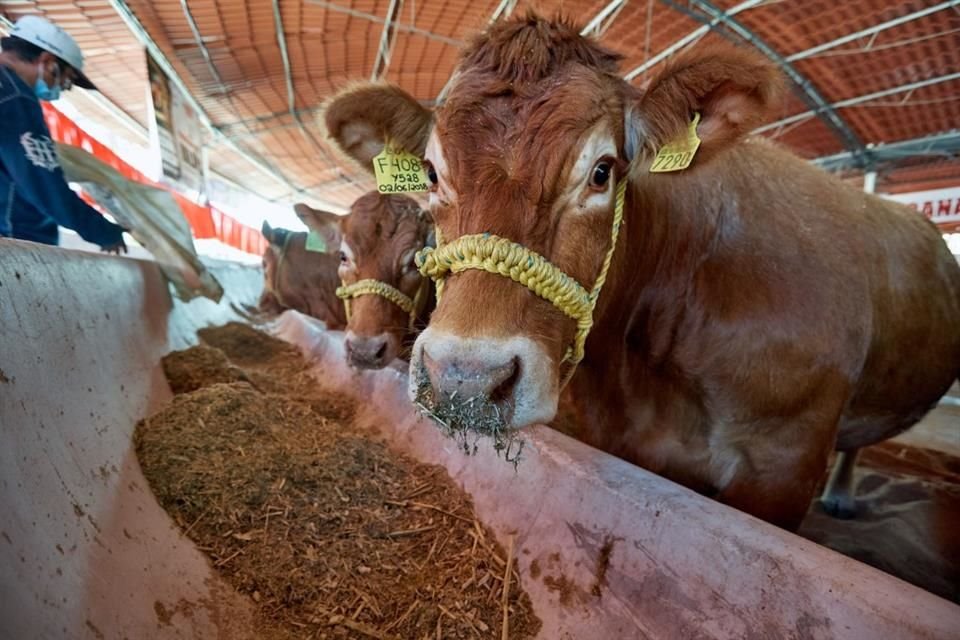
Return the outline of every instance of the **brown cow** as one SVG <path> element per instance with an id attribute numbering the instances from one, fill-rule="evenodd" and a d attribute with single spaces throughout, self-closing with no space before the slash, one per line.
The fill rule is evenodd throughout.
<path id="1" fill-rule="evenodd" d="M 363 280 L 376 280 L 398 290 L 414 302 L 416 323 L 411 323 L 411 316 L 396 304 L 379 295 L 362 295 L 349 300 L 352 312 L 347 324 L 346 349 L 350 365 L 359 368 L 381 368 L 409 351 L 414 326 L 423 327 L 433 304 L 433 284 L 420 275 L 414 262 L 414 255 L 427 244 L 432 227 L 432 220 L 411 197 L 399 195 L 381 195 L 374 190 L 357 199 L 346 217 L 300 205 L 296 207 L 299 217 L 313 230 L 322 234 L 328 246 L 339 249 L 339 278 L 347 285 Z"/>
<path id="2" fill-rule="evenodd" d="M 609 246 L 615 195 L 620 182 L 628 179 L 624 223 L 582 361 L 570 385 L 589 443 L 777 525 L 795 529 L 808 508 L 832 448 L 848 452 L 892 436 L 911 426 L 935 404 L 960 373 L 960 270 L 933 225 L 910 210 L 854 189 L 769 142 L 743 138 L 777 105 L 781 81 L 772 63 L 756 52 L 729 46 L 701 47 L 677 56 L 642 92 L 617 76 L 618 55 L 579 35 L 576 27 L 531 16 L 494 24 L 466 47 L 446 102 L 433 113 L 396 88 L 373 85 L 354 87 L 329 104 L 326 126 L 342 147 L 364 164 L 382 148 L 384 135 L 429 162 L 431 211 L 444 244 L 468 234 L 492 233 L 536 251 L 590 290 Z M 550 303 L 508 278 L 473 269 L 448 276 L 438 308 L 413 348 L 410 393 L 493 405 L 513 429 L 552 419 L 557 408 L 562 357 L 574 337 L 574 323 Z M 672 173 L 649 173 L 656 151 L 685 132 L 697 112 L 702 115 L 697 131 L 703 142 L 689 169 Z"/>
<path id="3" fill-rule="evenodd" d="M 307 233 L 272 227 L 265 220 L 261 230 L 269 245 L 262 258 L 265 283 L 259 306 L 262 311 L 278 313 L 286 309 L 293 309 L 321 320 L 331 329 L 342 329 L 346 324 L 345 311 L 335 292 L 340 283 L 337 273 L 339 259 L 335 251 L 322 252 L 310 251 L 306 248 Z"/>

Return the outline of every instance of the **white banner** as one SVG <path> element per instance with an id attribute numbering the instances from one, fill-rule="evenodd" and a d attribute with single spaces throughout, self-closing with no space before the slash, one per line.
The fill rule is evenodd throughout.
<path id="1" fill-rule="evenodd" d="M 884 197 L 909 205 L 938 225 L 948 225 L 953 226 L 960 221 L 960 187 L 897 194 L 884 194 Z"/>

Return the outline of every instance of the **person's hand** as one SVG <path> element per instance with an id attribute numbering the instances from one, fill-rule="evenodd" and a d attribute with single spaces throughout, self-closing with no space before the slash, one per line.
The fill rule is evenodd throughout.
<path id="1" fill-rule="evenodd" d="M 101 246 L 101 251 L 112 254 L 120 255 L 121 253 L 126 254 L 128 253 L 128 249 L 124 241 L 121 236 L 119 242 L 109 245 Z"/>

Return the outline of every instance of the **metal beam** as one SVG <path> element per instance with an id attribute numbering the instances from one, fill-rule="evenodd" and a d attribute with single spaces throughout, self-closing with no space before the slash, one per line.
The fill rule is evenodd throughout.
<path id="1" fill-rule="evenodd" d="M 960 5 L 960 0 L 950 0 L 879 24 L 813 47 L 791 55 L 785 58 L 789 62 L 811 57 L 820 53 L 863 37 L 872 36 L 889 29 L 946 9 Z"/>
<path id="2" fill-rule="evenodd" d="M 960 130 L 953 130 L 920 138 L 885 144 L 868 145 L 865 152 L 870 162 L 877 165 L 910 157 L 925 156 L 951 157 L 960 155 Z M 857 165 L 850 151 L 817 158 L 810 162 L 828 171 L 840 171 L 856 168 Z"/>
<path id="3" fill-rule="evenodd" d="M 313 135 L 306 127 L 296 109 L 296 98 L 286 41 L 286 37 L 279 6 L 279 0 L 273 0 L 273 9 L 276 34 L 283 64 L 287 91 L 289 113 L 293 118 L 298 129 L 303 137 L 320 155 L 333 164 L 334 168 L 322 172 L 324 175 L 331 172 L 338 172 L 339 170 L 329 156 L 327 152 L 319 143 Z"/>
<path id="4" fill-rule="evenodd" d="M 272 0 L 276 35 L 281 55 L 287 92 L 288 112 L 294 115 L 296 107 L 296 98 L 286 41 L 285 31 L 283 25 L 278 0 Z"/>
<path id="5" fill-rule="evenodd" d="M 286 109 L 285 110 L 261 115 L 234 121 L 217 127 L 222 132 L 229 134 L 231 130 L 238 128 L 248 128 L 248 125 L 263 125 L 278 119 L 287 117 L 291 115 L 290 110 Z M 322 111 L 323 106 L 315 106 L 295 109 L 293 113 L 303 116 L 310 117 Z"/>
<path id="6" fill-rule="evenodd" d="M 182 11 L 187 21 L 193 35 L 196 44 L 200 50 L 203 57 L 223 96 L 232 103 L 228 90 L 212 60 L 209 51 L 205 45 L 196 22 L 188 6 L 187 0 L 180 0 Z"/>
<path id="7" fill-rule="evenodd" d="M 581 31 L 581 35 L 598 37 L 602 36 L 619 13 L 627 3 L 627 0 L 612 0 L 593 17 Z"/>
<path id="8" fill-rule="evenodd" d="M 390 0 L 387 12 L 387 17 L 382 30 L 378 48 L 378 52 L 375 60 L 371 74 L 371 81 L 377 81 L 381 76 L 385 74 L 390 62 L 392 51 L 392 46 L 395 41 L 395 22 L 403 5 L 403 0 Z"/>
<path id="9" fill-rule="evenodd" d="M 960 71 L 920 81 L 906 84 L 832 103 L 831 108 L 836 109 L 848 107 L 896 94 L 915 90 L 924 87 L 960 79 Z M 819 115 L 816 110 L 810 110 L 780 120 L 756 129 L 752 133 L 759 134 Z"/>
<path id="10" fill-rule="evenodd" d="M 310 4 L 314 5 L 337 12 L 371 21 L 380 24 L 385 24 L 387 20 L 376 15 L 341 6 L 334 3 L 323 0 L 305 0 Z M 417 34 L 422 36 L 428 39 L 438 41 L 458 48 L 464 44 L 462 41 L 435 34 L 427 30 L 408 25 L 397 21 L 394 26 L 397 30 Z"/>
<path id="11" fill-rule="evenodd" d="M 491 23 L 503 16 L 509 16 L 515 8 L 518 0 L 501 0 L 496 9 L 495 9 L 489 22 Z"/>
<path id="12" fill-rule="evenodd" d="M 800 96 L 838 137 L 846 148 L 858 157 L 863 154 L 864 144 L 850 127 L 837 113 L 832 104 L 828 102 L 805 76 L 800 73 L 776 51 L 749 29 L 707 0 L 690 0 L 691 4 L 706 13 L 709 17 L 690 12 L 686 8 L 669 0 L 662 0 L 667 4 L 714 28 L 713 21 L 717 21 L 760 51 L 779 66 L 784 73 L 792 80 L 800 92 Z"/>
<path id="13" fill-rule="evenodd" d="M 255 138 L 263 133 L 294 129 L 300 129 L 301 125 L 298 121 L 275 124 L 257 129 L 251 129 L 234 131 L 233 129 L 226 127 L 221 127 L 219 130 L 229 138 L 236 141 L 243 140 L 249 138 Z M 290 114 L 283 112 L 285 116 Z"/>
<path id="14" fill-rule="evenodd" d="M 194 97 L 162 51 L 123 0 L 108 0 L 111 6 L 123 20 L 130 30 L 146 48 L 160 67 L 180 91 L 197 114 L 198 118 L 205 128 L 212 133 L 215 140 L 224 144 L 263 174 L 282 184 L 284 187 L 296 189 L 300 193 L 304 193 L 301 189 L 268 164 L 266 160 L 257 157 L 237 144 L 222 133 L 212 122 L 205 110 Z"/>
<path id="15" fill-rule="evenodd" d="M 705 25 L 698 28 L 630 71 L 624 77 L 628 82 L 670 56 L 689 44 L 699 39 L 719 24 L 720 20 L 715 18 Z M 727 16 L 733 16 L 741 12 L 753 8 L 767 0 L 747 0 L 735 6 L 726 12 Z"/>

